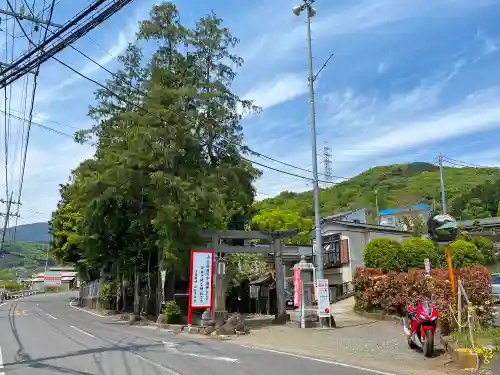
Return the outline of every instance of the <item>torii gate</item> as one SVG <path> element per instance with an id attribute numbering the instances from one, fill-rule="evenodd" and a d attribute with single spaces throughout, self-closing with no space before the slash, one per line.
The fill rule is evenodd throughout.
<path id="1" fill-rule="evenodd" d="M 285 300 L 285 279 L 283 271 L 283 264 L 282 259 L 284 247 L 282 243 L 282 239 L 296 236 L 299 232 L 298 229 L 281 231 L 254 231 L 232 230 L 202 230 L 199 235 L 204 239 L 210 239 L 210 249 L 217 253 L 252 253 L 273 254 L 274 260 L 276 281 L 277 311 L 275 322 L 281 324 L 286 323 L 287 319 Z M 215 295 L 213 314 L 217 323 L 223 322 L 227 314 L 227 310 L 225 304 L 225 296 L 227 289 L 227 283 L 224 282 L 225 276 L 222 276 L 215 272 L 214 279 L 214 297 Z M 234 246 L 221 243 L 225 239 L 241 239 L 246 241 L 255 240 L 266 240 L 271 242 L 272 246 Z M 287 246 L 287 250 L 298 253 L 299 246 Z"/>

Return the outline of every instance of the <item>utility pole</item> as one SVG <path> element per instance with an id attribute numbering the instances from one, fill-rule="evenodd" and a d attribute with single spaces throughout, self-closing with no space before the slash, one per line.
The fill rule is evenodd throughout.
<path id="1" fill-rule="evenodd" d="M 30 21 L 37 24 L 43 24 L 49 26 L 60 28 L 62 25 L 51 22 L 47 20 L 43 20 L 38 18 L 33 15 L 32 16 L 23 14 L 16 12 L 11 11 L 2 9 L 0 9 L 0 14 L 4 14 L 9 16 L 18 18 L 20 20 L 25 20 Z"/>
<path id="2" fill-rule="evenodd" d="M 378 194 L 378 189 L 376 189 L 375 192 L 375 197 L 376 213 L 377 221 L 377 225 L 380 225 L 379 209 Z"/>
<path id="3" fill-rule="evenodd" d="M 302 5 L 294 7 L 293 11 L 296 16 L 300 15 L 302 11 L 306 11 L 306 21 L 308 52 L 308 74 L 310 105 L 310 125 L 311 131 L 313 182 L 314 203 L 315 217 L 315 246 L 316 250 L 317 270 L 316 274 L 318 279 L 324 279 L 323 249 L 321 233 L 321 223 L 319 195 L 318 171 L 316 130 L 315 117 L 315 101 L 314 82 L 317 76 L 313 72 L 312 46 L 311 33 L 311 19 L 316 14 L 316 10 L 312 6 L 315 0 L 304 0 Z"/>
<path id="4" fill-rule="evenodd" d="M 6 234 L 8 227 L 9 218 L 12 217 L 19 217 L 19 215 L 17 214 L 12 214 L 11 212 L 12 204 L 21 204 L 18 202 L 13 202 L 12 197 L 13 199 L 13 194 L 11 191 L 10 199 L 7 201 L 0 199 L 0 203 L 2 203 L 6 204 L 6 213 L 4 214 L 0 214 L 0 216 L 5 216 L 4 222 L 3 229 L 0 241 L 0 250 L 3 250 L 5 242 Z"/>
<path id="5" fill-rule="evenodd" d="M 0 9 L 0 13 L 8 16 L 17 18 L 19 21 L 23 21 L 23 20 L 35 23 L 35 28 L 38 25 L 45 25 L 48 27 L 61 28 L 62 25 L 38 18 L 33 12 L 32 9 L 29 9 L 31 15 L 29 15 L 11 10 Z M 4 69 L 10 66 L 10 64 L 6 62 L 0 62 L 0 70 Z M 29 74 L 34 74 L 34 72 L 30 70 Z"/>
<path id="6" fill-rule="evenodd" d="M 443 164 L 443 157 L 442 153 L 439 153 L 438 160 L 439 164 L 440 178 L 440 187 L 441 191 L 442 207 L 442 213 L 445 214 L 447 213 L 446 208 L 446 196 L 444 184 Z"/>

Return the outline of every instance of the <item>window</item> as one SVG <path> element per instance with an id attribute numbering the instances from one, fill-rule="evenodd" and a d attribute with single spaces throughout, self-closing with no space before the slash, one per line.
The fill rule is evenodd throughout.
<path id="1" fill-rule="evenodd" d="M 492 276 L 492 284 L 500 284 L 500 274 L 495 274 L 493 275 Z"/>

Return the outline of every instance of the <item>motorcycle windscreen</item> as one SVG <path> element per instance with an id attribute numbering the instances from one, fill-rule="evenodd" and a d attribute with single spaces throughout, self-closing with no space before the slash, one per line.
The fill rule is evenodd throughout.
<path id="1" fill-rule="evenodd" d="M 428 300 L 424 300 L 422 304 L 423 308 L 425 312 L 428 316 L 431 316 L 433 308 L 432 309 L 432 305 Z"/>

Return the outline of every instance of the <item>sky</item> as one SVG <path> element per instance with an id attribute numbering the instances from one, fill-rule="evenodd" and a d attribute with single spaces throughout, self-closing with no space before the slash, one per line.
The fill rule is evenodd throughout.
<path id="1" fill-rule="evenodd" d="M 328 186 L 323 164 L 324 146 L 331 150 L 332 183 L 338 182 L 377 165 L 418 161 L 434 163 L 440 151 L 448 158 L 466 164 L 500 166 L 500 151 L 496 135 L 500 127 L 500 27 L 496 15 L 500 14 L 500 3 L 496 0 L 442 0 L 435 2 L 388 0 L 316 0 L 314 6 L 318 12 L 312 20 L 313 65 L 315 74 L 333 54 L 315 81 L 316 120 L 319 178 Z M 264 173 L 256 184 L 259 200 L 282 192 L 310 190 L 312 162 L 305 13 L 295 17 L 291 9 L 299 0 L 240 0 L 229 5 L 223 0 L 192 1 L 182 0 L 177 2 L 183 22 L 189 25 L 212 10 L 224 19 L 225 25 L 241 40 L 235 51 L 246 60 L 233 85 L 233 92 L 263 108 L 260 114 L 246 116 L 243 121 L 245 144 L 258 153 L 292 165 L 287 166 L 260 156 L 250 156 L 257 162 L 278 170 L 258 166 Z M 18 224 L 47 221 L 59 198 L 59 184 L 67 181 L 72 169 L 94 152 L 91 146 L 75 144 L 69 136 L 77 129 L 91 127 L 92 121 L 87 115 L 88 107 L 94 103 L 95 84 L 84 80 L 53 59 L 42 64 L 34 105 L 34 123 L 30 133 Z M 136 0 L 73 45 L 112 71 L 119 66 L 116 59 L 133 39 L 139 20 L 146 18 L 154 0 Z M 8 181 L 11 191 L 19 190 L 21 136 L 26 127 L 22 121 L 10 118 Z M 109 74 L 70 48 L 58 53 L 58 58 L 95 80 L 104 83 Z M 63 23 L 89 4 L 90 0 L 58 1 L 52 22 Z M 13 115 L 23 116 L 23 78 L 8 87 Z M 10 39 L 7 50 L 2 42 L 11 21 L 3 19 L 0 25 L 0 59 L 9 59 Z M 22 38 L 17 38 L 14 58 L 27 49 Z M 0 112 L 2 140 L 4 120 Z M 42 1 L 36 0 L 36 9 L 41 9 Z M 0 106 L 3 110 L 4 96 L 0 94 Z M 10 0 L 19 9 L 21 2 Z M 8 192 L 1 189 L 0 198 Z M 0 172 L 2 182 L 6 172 Z"/>

